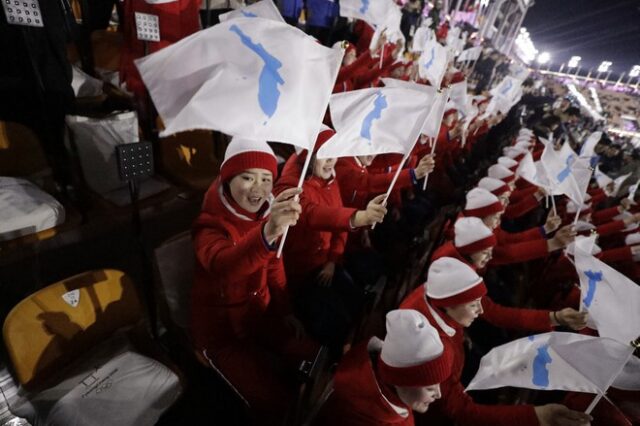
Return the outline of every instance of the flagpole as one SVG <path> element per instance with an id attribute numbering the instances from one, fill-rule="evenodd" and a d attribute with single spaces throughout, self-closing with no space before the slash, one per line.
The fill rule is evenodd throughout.
<path id="1" fill-rule="evenodd" d="M 429 173 L 425 175 L 423 185 L 422 190 L 425 191 L 427 187 L 428 180 L 430 173 Z M 433 140 L 431 152 L 430 154 L 432 155 L 436 152 L 435 151 L 437 140 L 437 138 L 433 138 Z"/>
<path id="2" fill-rule="evenodd" d="M 596 406 L 603 397 L 606 392 L 623 370 L 626 365 L 634 354 L 634 353 L 640 346 L 640 336 L 634 340 L 630 342 L 631 349 L 625 361 L 622 365 L 618 371 L 609 381 L 603 392 L 598 393 L 591 403 L 586 409 L 585 414 L 590 415 Z"/>
<path id="3" fill-rule="evenodd" d="M 553 194 L 550 196 L 552 203 L 552 207 L 554 215 L 555 216 L 557 216 L 557 211 L 556 207 L 555 198 Z"/>
<path id="4" fill-rule="evenodd" d="M 297 188 L 302 188 L 304 181 L 305 176 L 309 166 L 312 155 L 311 149 L 307 149 L 307 154 L 299 180 Z M 280 258 L 282 253 L 285 241 L 289 230 L 289 225 L 284 230 L 278 249 L 277 254 L 277 258 Z M 299 199 L 299 195 L 295 195 L 294 200 L 297 202 Z"/>

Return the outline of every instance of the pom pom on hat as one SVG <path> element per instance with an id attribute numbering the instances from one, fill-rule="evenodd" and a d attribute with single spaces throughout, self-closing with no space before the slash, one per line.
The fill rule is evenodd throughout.
<path id="1" fill-rule="evenodd" d="M 498 164 L 503 166 L 512 171 L 515 171 L 517 168 L 519 163 L 513 159 L 510 158 L 505 156 L 503 156 L 498 159 Z"/>
<path id="2" fill-rule="evenodd" d="M 506 183 L 501 180 L 489 177 L 483 177 L 478 183 L 477 187 L 485 189 L 495 195 L 499 196 L 511 190 Z"/>
<path id="3" fill-rule="evenodd" d="M 463 212 L 465 216 L 472 216 L 482 218 L 497 213 L 502 212 L 504 208 L 499 199 L 494 195 L 485 189 L 479 188 L 474 188 L 466 194 L 466 202 L 464 212 Z"/>
<path id="4" fill-rule="evenodd" d="M 409 309 L 399 309 L 389 312 L 386 316 L 386 326 L 387 332 L 381 352 L 377 369 L 382 381 L 391 385 L 407 387 L 418 387 L 434 385 L 442 382 L 450 376 L 453 358 L 451 349 L 444 346 L 436 330 L 420 312 Z"/>
<path id="5" fill-rule="evenodd" d="M 486 287 L 481 277 L 468 265 L 454 258 L 442 257 L 433 262 L 430 267 L 425 285 L 426 289 L 426 295 L 434 306 L 443 307 L 449 307 L 471 302 L 486 295 L 487 291 Z"/>
<path id="6" fill-rule="evenodd" d="M 515 174 L 510 170 L 504 166 L 499 164 L 495 164 L 490 167 L 489 168 L 487 173 L 488 177 L 499 179 L 506 183 L 511 182 L 515 180 Z"/>
<path id="7" fill-rule="evenodd" d="M 259 168 L 268 170 L 272 173 L 274 181 L 277 176 L 277 159 L 271 147 L 264 141 L 258 141 L 242 138 L 234 137 L 229 144 L 226 150 L 224 160 L 220 168 L 220 177 L 223 182 L 227 182 L 235 176 L 241 173 L 245 170 L 253 168 Z"/>
<path id="8" fill-rule="evenodd" d="M 497 245 L 497 240 L 495 235 L 483 222 L 480 218 L 474 217 L 464 217 L 459 219 L 455 222 L 454 229 L 454 244 L 460 254 L 466 255 L 478 252 Z"/>

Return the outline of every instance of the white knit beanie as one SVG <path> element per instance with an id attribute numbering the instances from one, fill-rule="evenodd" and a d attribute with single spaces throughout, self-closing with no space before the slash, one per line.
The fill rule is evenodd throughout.
<path id="1" fill-rule="evenodd" d="M 224 183 L 243 171 L 252 168 L 261 168 L 271 171 L 274 181 L 277 176 L 277 159 L 271 147 L 264 141 L 257 141 L 238 137 L 234 137 L 229 144 L 226 150 L 224 160 L 220 168 L 220 177 Z"/>
<path id="2" fill-rule="evenodd" d="M 494 246 L 498 243 L 494 233 L 484 223 L 480 218 L 474 217 L 462 217 L 455 222 L 454 229 L 454 245 L 460 254 L 466 255 L 478 252 Z"/>
<path id="3" fill-rule="evenodd" d="M 514 172 L 516 168 L 517 168 L 519 163 L 513 159 L 505 156 L 501 156 L 503 157 L 498 158 L 497 164 L 501 165 Z"/>
<path id="4" fill-rule="evenodd" d="M 478 183 L 477 187 L 485 189 L 495 195 L 498 196 L 511 190 L 510 189 L 509 186 L 501 180 L 489 177 L 483 177 Z"/>
<path id="5" fill-rule="evenodd" d="M 499 164 L 495 164 L 490 166 L 487 173 L 488 177 L 493 177 L 491 178 L 499 179 L 506 183 L 508 183 L 515 180 L 515 174 L 510 170 L 504 166 Z"/>
<path id="6" fill-rule="evenodd" d="M 503 154 L 508 157 L 514 159 L 518 162 L 528 151 L 529 150 L 519 148 L 517 147 L 505 147 L 503 150 Z"/>
<path id="7" fill-rule="evenodd" d="M 442 257 L 433 262 L 430 267 L 428 272 L 427 281 L 424 285 L 426 289 L 426 295 L 434 306 L 447 307 L 468 303 L 483 296 L 487 293 L 486 287 L 481 277 L 475 272 L 473 268 L 457 259 L 448 257 Z"/>
<path id="8" fill-rule="evenodd" d="M 504 208 L 502 204 L 498 198 L 490 192 L 485 189 L 479 188 L 474 188 L 466 194 L 466 202 L 464 212 L 463 212 L 465 216 L 472 216 L 482 218 L 497 213 L 502 212 Z"/>
<path id="9" fill-rule="evenodd" d="M 377 369 L 382 381 L 390 385 L 415 387 L 432 385 L 443 382 L 451 373 L 452 355 L 450 348 L 445 348 L 436 330 L 420 312 L 410 309 L 397 309 L 389 312 L 386 316 L 386 328 L 387 332 L 380 355 L 380 361 Z"/>

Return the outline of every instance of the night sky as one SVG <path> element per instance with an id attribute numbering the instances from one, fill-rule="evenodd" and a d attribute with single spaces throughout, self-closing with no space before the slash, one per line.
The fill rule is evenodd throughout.
<path id="1" fill-rule="evenodd" d="M 535 0 L 535 4 L 529 9 L 523 24 L 528 30 L 534 44 L 539 51 L 548 51 L 551 55 L 551 60 L 555 67 L 559 67 L 561 63 L 565 63 L 574 55 L 583 57 L 580 64 L 583 70 L 580 74 L 585 74 L 590 66 L 595 68 L 604 60 L 612 61 L 612 76 L 624 72 L 628 73 L 633 65 L 640 65 L 640 0 L 613 1 L 609 0 Z"/>

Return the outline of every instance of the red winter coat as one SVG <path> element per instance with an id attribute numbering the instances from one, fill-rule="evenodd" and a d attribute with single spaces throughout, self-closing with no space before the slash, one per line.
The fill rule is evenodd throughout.
<path id="1" fill-rule="evenodd" d="M 205 195 L 202 209 L 193 226 L 193 238 L 196 257 L 195 278 L 191 293 L 191 333 L 196 348 L 218 348 L 230 342 L 247 337 L 247 333 L 256 327 L 270 303 L 282 314 L 290 312 L 285 286 L 286 281 L 282 261 L 275 256 L 275 252 L 267 247 L 262 234 L 265 217 L 253 220 L 241 213 L 232 199 L 224 194 L 220 183 L 217 179 Z"/>
<path id="2" fill-rule="evenodd" d="M 200 0 L 181 0 L 151 4 L 144 0 L 124 0 L 124 6 L 123 29 L 124 41 L 121 54 L 120 67 L 120 77 L 122 82 L 126 82 L 128 89 L 139 96 L 144 93 L 144 85 L 137 69 L 134 64 L 133 60 L 162 49 L 200 30 L 199 12 Z M 137 38 L 135 12 L 155 15 L 159 17 L 160 42 L 146 41 L 147 51 L 145 54 L 145 43 Z"/>
<path id="3" fill-rule="evenodd" d="M 357 210 L 343 207 L 338 182 L 334 179 L 328 181 L 312 176 L 304 181 L 300 202 L 302 207 L 302 213 L 296 226 L 290 228 L 284 247 L 284 259 L 287 276 L 292 287 L 297 284 L 312 272 L 323 266 L 329 261 L 339 263 L 342 259 L 348 232 L 351 230 L 350 220 Z M 296 187 L 301 173 L 300 161 L 297 154 L 293 154 L 288 160 L 274 189 L 274 193 L 279 193 L 288 188 Z"/>
<path id="4" fill-rule="evenodd" d="M 429 309 L 424 296 L 424 289 L 420 287 L 413 291 L 400 305 L 400 309 L 413 309 L 422 313 L 438 331 L 443 344 L 451 346 L 454 356 L 451 376 L 444 382 L 440 384 L 442 398 L 433 403 L 425 414 L 416 415 L 416 423 L 420 425 L 442 426 L 454 424 L 481 426 L 538 426 L 538 420 L 532 405 L 509 406 L 505 405 L 483 405 L 475 403 L 471 397 L 465 392 L 460 380 L 464 363 L 464 330 L 461 326 L 441 311 L 437 311 L 433 308 Z M 538 320 L 531 322 L 536 324 Z"/>
<path id="5" fill-rule="evenodd" d="M 376 376 L 374 363 L 377 356 L 376 350 L 370 353 L 368 349 L 368 342 L 364 341 L 355 346 L 344 356 L 339 365 L 334 378 L 334 391 L 319 415 L 317 426 L 341 425 L 358 426 L 414 426 L 414 418 L 411 409 L 401 402 L 390 386 L 380 382 Z"/>
<path id="6" fill-rule="evenodd" d="M 345 157 L 338 160 L 335 167 L 336 173 L 336 178 L 339 184 L 343 204 L 346 206 L 361 209 L 365 209 L 369 201 L 374 197 L 387 191 L 395 173 L 371 173 L 368 168 L 362 165 L 356 157 Z M 400 174 L 395 184 L 393 193 L 405 188 L 411 187 L 412 181 L 410 169 L 403 169 Z"/>

